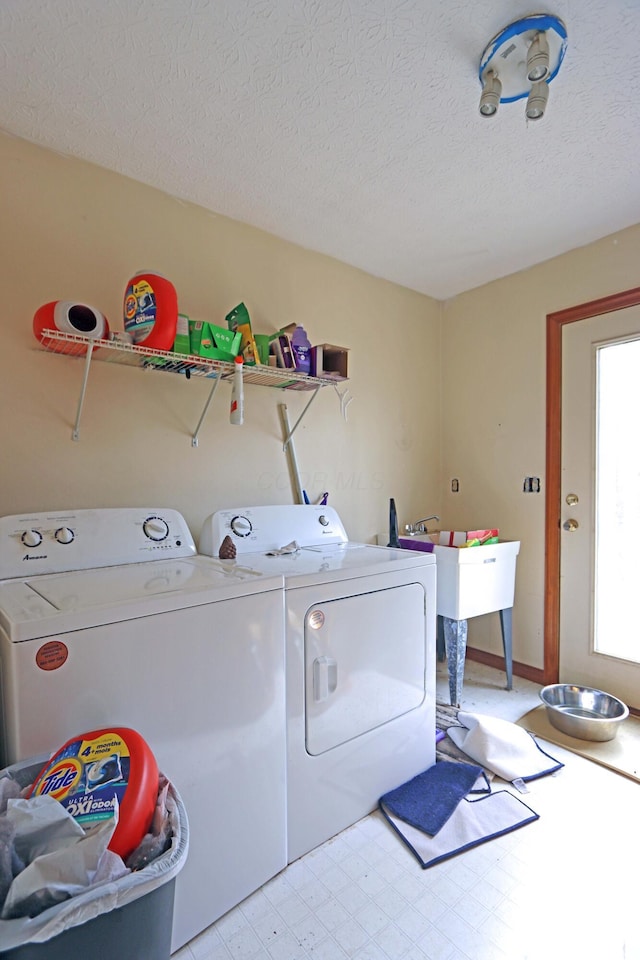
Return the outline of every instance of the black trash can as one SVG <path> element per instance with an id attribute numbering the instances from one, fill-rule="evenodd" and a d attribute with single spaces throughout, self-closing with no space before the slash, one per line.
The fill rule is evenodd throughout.
<path id="1" fill-rule="evenodd" d="M 44 911 L 36 917 L 17 920 L 0 920 L 0 960 L 67 960 L 71 957 L 111 956 L 116 960 L 169 960 L 171 949 L 175 880 L 188 855 L 188 822 L 184 806 L 175 787 L 170 782 L 167 799 L 167 806 L 171 819 L 172 837 L 170 849 L 143 869 L 126 875 L 118 880 L 90 887 L 84 892 Z M 32 782 L 43 765 L 44 759 L 17 764 L 0 771 L 0 779 L 9 775 L 23 787 Z"/>

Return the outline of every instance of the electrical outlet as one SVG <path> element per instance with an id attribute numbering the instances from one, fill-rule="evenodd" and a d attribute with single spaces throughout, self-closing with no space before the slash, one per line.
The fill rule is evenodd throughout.
<path id="1" fill-rule="evenodd" d="M 540 493 L 541 489 L 541 482 L 539 477 L 525 477 L 523 485 L 523 493 Z"/>

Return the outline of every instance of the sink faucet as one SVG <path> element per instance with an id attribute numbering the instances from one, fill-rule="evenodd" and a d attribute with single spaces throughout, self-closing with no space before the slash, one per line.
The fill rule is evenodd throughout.
<path id="1" fill-rule="evenodd" d="M 424 534 L 429 533 L 425 525 L 428 521 L 433 520 L 439 521 L 440 519 L 438 515 L 433 515 L 419 520 L 414 523 L 406 524 L 405 526 L 405 530 L 409 535 Z"/>

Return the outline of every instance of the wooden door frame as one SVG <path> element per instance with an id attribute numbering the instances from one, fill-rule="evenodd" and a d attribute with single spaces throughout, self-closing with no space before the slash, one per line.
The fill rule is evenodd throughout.
<path id="1" fill-rule="evenodd" d="M 613 312 L 640 304 L 640 286 L 632 289 L 547 315 L 546 364 L 546 474 L 545 529 L 544 628 L 544 657 L 543 684 L 557 683 L 559 678 L 560 631 L 560 535 L 561 469 L 562 363 L 562 330 L 566 324 Z"/>

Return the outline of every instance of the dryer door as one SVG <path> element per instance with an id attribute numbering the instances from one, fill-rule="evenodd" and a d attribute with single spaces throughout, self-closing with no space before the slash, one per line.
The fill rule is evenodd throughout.
<path id="1" fill-rule="evenodd" d="M 318 602 L 307 609 L 304 620 L 306 749 L 310 755 L 319 755 L 418 708 L 426 697 L 426 644 L 425 591 L 421 583 L 410 583 L 385 589 Z"/>

